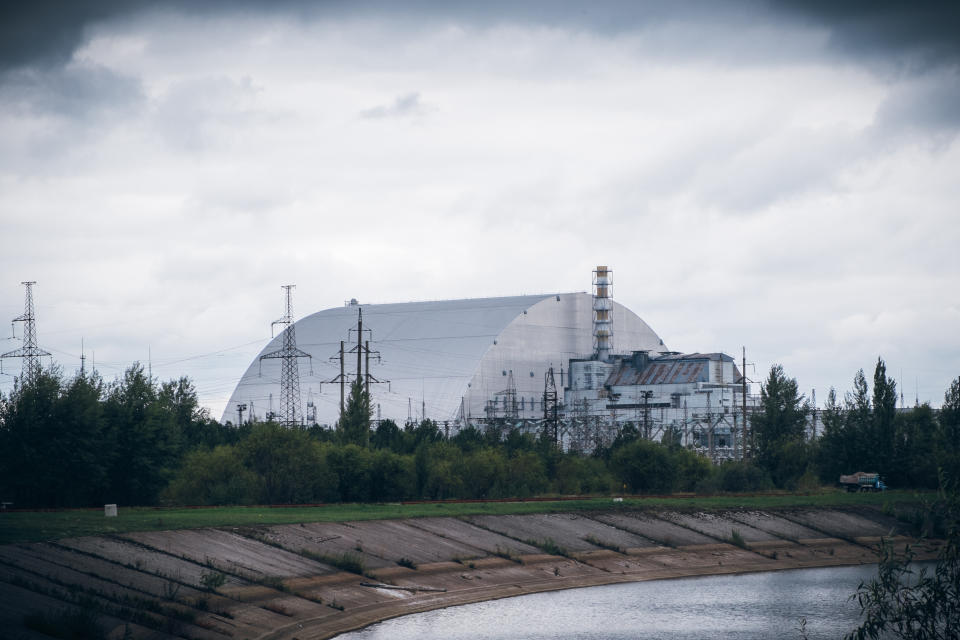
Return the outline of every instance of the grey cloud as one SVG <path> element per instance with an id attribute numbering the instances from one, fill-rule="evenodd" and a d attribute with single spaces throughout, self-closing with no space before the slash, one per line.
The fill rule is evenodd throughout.
<path id="1" fill-rule="evenodd" d="M 69 61 L 75 49 L 84 42 L 88 24 L 146 5 L 140 0 L 101 0 L 97 2 L 53 1 L 39 0 L 35 2 L 6 2 L 0 12 L 0 72 L 27 66 L 47 67 L 61 65 Z"/>
<path id="2" fill-rule="evenodd" d="M 904 71 L 916 71 L 941 65 L 954 66 L 960 62 L 960 5 L 953 1 L 904 2 L 897 0 L 851 0 L 840 2 L 833 0 L 781 0 L 778 4 L 787 14 L 829 30 L 831 48 L 835 51 L 847 55 L 898 59 Z"/>
<path id="3" fill-rule="evenodd" d="M 402 117 L 418 115 L 422 114 L 425 109 L 424 105 L 420 102 L 420 97 L 418 92 L 414 92 L 399 96 L 390 105 L 380 105 L 360 111 L 361 117 L 369 119 L 376 119 Z"/>
<path id="4" fill-rule="evenodd" d="M 146 102 L 140 81 L 98 66 L 72 63 L 64 67 L 44 71 L 28 68 L 19 69 L 5 74 L 5 82 L 0 85 L 0 130 L 5 142 L 0 148 L 0 169 L 14 174 L 33 173 L 54 173 L 71 166 L 74 150 L 100 138 L 105 132 L 141 110 Z M 44 126 L 34 126 L 41 119 Z"/>
<path id="5" fill-rule="evenodd" d="M 877 112 L 874 127 L 878 132 L 895 134 L 921 132 L 937 135 L 946 132 L 952 136 L 960 125 L 960 77 L 952 73 L 947 74 L 928 74 L 922 78 L 894 91 L 885 101 Z"/>
<path id="6" fill-rule="evenodd" d="M 98 65 L 72 63 L 63 67 L 42 72 L 32 68 L 22 68 L 7 73 L 0 89 L 0 102 L 8 112 L 51 115 L 76 120 L 85 120 L 128 110 L 141 104 L 144 98 L 141 85 L 138 79 L 122 75 Z"/>
<path id="7" fill-rule="evenodd" d="M 269 3 L 256 0 L 192 2 L 185 0 L 101 0 L 90 2 L 57 1 L 19 3 L 0 14 L 0 72 L 23 66 L 63 64 L 84 41 L 89 25 L 149 10 L 169 11 L 198 16 L 246 13 L 285 15 L 297 20 L 311 21 L 355 17 L 363 19 L 383 17 L 406 29 L 432 24 L 465 24 L 483 28 L 511 24 L 529 24 L 596 32 L 613 36 L 665 27 L 681 40 L 661 43 L 678 54 L 689 55 L 696 52 L 720 60 L 730 57 L 791 55 L 789 42 L 781 48 L 755 32 L 757 25 L 826 28 L 832 52 L 845 57 L 892 60 L 910 70 L 957 64 L 960 58 L 960 5 L 954 2 L 903 3 L 892 0 L 735 0 L 719 3 L 700 0 L 677 3 L 619 0 L 600 0 L 589 4 L 572 0 L 490 0 L 486 2 L 442 2 L 438 0 L 412 0 L 401 3 L 384 0 L 310 2 L 306 0 L 280 0 Z M 727 31 L 726 37 L 702 38 L 705 32 Z"/>
<path id="8" fill-rule="evenodd" d="M 249 119 L 256 114 L 243 103 L 250 102 L 259 90 L 250 79 L 245 77 L 236 82 L 230 78 L 205 76 L 186 80 L 175 84 L 156 102 L 155 121 L 156 129 L 165 142 L 175 148 L 187 151 L 198 151 L 216 142 L 221 132 L 249 123 Z"/>

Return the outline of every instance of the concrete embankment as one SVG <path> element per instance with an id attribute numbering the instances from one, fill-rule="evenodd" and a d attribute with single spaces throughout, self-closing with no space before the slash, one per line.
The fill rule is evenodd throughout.
<path id="1" fill-rule="evenodd" d="M 876 562 L 881 536 L 902 546 L 910 542 L 901 523 L 878 510 L 862 507 L 854 509 L 731 510 L 716 512 L 666 510 L 414 519 L 148 532 L 0 546 L 0 627 L 13 638 L 44 639 L 44 626 L 95 624 L 109 637 L 222 639 L 229 638 L 323 639 L 385 618 L 459 604 L 565 588 L 690 576 Z M 920 557 L 935 557 L 935 544 L 918 545 Z"/>

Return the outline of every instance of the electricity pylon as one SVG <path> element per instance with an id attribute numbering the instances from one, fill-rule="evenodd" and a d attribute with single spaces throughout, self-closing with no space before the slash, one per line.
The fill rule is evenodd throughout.
<path id="1" fill-rule="evenodd" d="M 284 316 L 271 324 L 271 331 L 275 325 L 286 325 L 282 331 L 283 343 L 281 348 L 260 356 L 260 361 L 267 359 L 281 359 L 281 380 L 280 423 L 288 427 L 299 426 L 302 415 L 298 365 L 297 359 L 304 357 L 312 359 L 311 355 L 297 348 L 296 344 L 295 329 L 292 312 L 292 290 L 296 285 L 282 285 L 286 292 L 286 310 Z"/>
<path id="2" fill-rule="evenodd" d="M 41 372 L 40 356 L 50 356 L 51 354 L 39 348 L 37 344 L 34 304 L 33 300 L 32 287 L 37 282 L 33 281 L 21 282 L 26 287 L 25 306 L 24 314 L 13 319 L 14 323 L 23 321 L 23 346 L 18 349 L 2 354 L 0 358 L 6 358 L 19 357 L 23 359 L 21 378 L 23 382 L 31 383 L 35 381 Z"/>

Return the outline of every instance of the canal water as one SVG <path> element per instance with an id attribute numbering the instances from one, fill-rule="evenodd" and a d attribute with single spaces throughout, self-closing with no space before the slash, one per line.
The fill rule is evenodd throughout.
<path id="1" fill-rule="evenodd" d="M 341 635 L 338 640 L 469 640 L 558 639 L 611 640 L 651 638 L 672 640 L 710 638 L 735 639 L 802 638 L 800 620 L 805 617 L 807 638 L 839 639 L 859 624 L 860 607 L 852 597 L 861 581 L 868 581 L 876 575 L 876 564 L 851 567 L 805 569 L 730 576 L 712 576 L 592 587 L 528 595 L 455 607 L 388 620 L 357 632 Z"/>

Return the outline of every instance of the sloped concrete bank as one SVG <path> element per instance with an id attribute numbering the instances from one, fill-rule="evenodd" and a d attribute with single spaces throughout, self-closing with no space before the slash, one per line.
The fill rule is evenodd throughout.
<path id="1" fill-rule="evenodd" d="M 881 537 L 891 538 L 900 546 L 909 543 L 903 524 L 873 508 L 703 512 L 614 510 L 595 513 L 433 518 L 134 533 L 114 536 L 65 539 L 56 542 L 0 546 L 0 628 L 13 638 L 41 639 L 54 628 L 95 623 L 108 637 L 226 639 L 324 639 L 383 619 L 448 606 L 557 589 L 669 578 L 876 562 Z M 935 558 L 936 544 L 917 545 L 921 558 Z"/>

